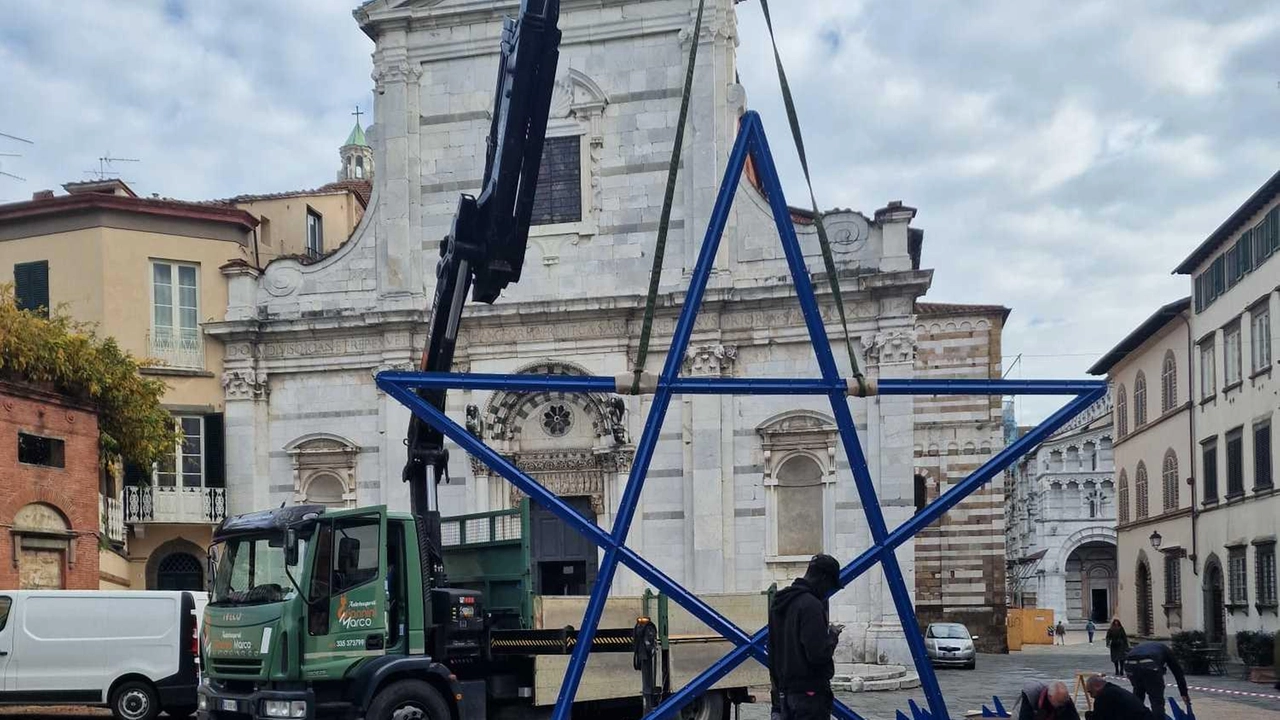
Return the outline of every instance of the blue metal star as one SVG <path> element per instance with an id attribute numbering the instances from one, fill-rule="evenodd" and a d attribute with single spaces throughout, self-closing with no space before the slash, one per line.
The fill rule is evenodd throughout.
<path id="1" fill-rule="evenodd" d="M 478 374 L 387 372 L 377 377 L 380 388 L 605 551 L 557 702 L 554 720 L 568 720 L 615 572 L 620 563 L 669 596 L 737 647 L 661 704 L 647 718 L 668 719 L 750 657 L 768 665 L 767 627 L 747 634 L 625 544 L 671 398 L 677 394 L 820 395 L 828 396 L 874 544 L 841 570 L 841 588 L 877 564 L 881 565 L 929 706 L 928 716 L 945 720 L 949 717 L 920 632 L 910 595 L 895 554 L 896 549 L 1106 394 L 1106 383 L 1096 381 L 881 380 L 875 390 L 879 395 L 1070 395 L 1074 399 L 892 532 L 887 528 L 849 406 L 848 397 L 859 392 L 860 383 L 840 377 L 775 166 L 758 115 L 749 112 L 743 117 L 661 375 L 646 389 L 654 395 L 612 531 L 606 532 L 441 412 L 419 398 L 415 388 L 493 391 L 629 392 L 630 378 Z M 752 159 L 770 205 L 821 372 L 820 378 L 722 379 L 680 378 L 679 372 L 747 157 Z M 861 718 L 843 703 L 836 700 L 835 716 L 850 720 Z"/>

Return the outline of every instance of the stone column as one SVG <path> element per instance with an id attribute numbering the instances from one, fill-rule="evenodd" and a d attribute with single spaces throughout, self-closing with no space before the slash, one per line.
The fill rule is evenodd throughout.
<path id="1" fill-rule="evenodd" d="M 378 123 L 375 182 L 379 190 L 376 225 L 378 292 L 382 298 L 400 297 L 405 307 L 418 308 L 426 291 L 423 281 L 432 282 L 423 268 L 421 205 L 421 152 L 419 132 L 420 114 L 419 82 L 423 73 L 420 64 L 410 59 L 407 52 L 407 28 L 387 28 L 380 39 L 372 77 L 375 82 L 375 115 Z"/>
<path id="2" fill-rule="evenodd" d="M 692 552 L 691 587 L 694 591 L 718 593 L 726 591 L 728 574 L 734 566 L 732 535 L 733 506 L 732 468 L 734 463 L 732 451 L 726 453 L 723 435 L 725 422 L 724 399 L 728 396 L 698 395 L 689 399 L 691 427 L 687 440 L 690 446 L 689 484 L 691 502 L 686 511 L 687 521 L 692 529 Z M 731 375 L 736 355 L 736 346 L 703 345 L 691 349 L 685 354 L 684 377 L 725 377 Z"/>
<path id="3" fill-rule="evenodd" d="M 268 508 L 270 499 L 268 408 L 269 385 L 266 372 L 257 365 L 255 344 L 248 342 L 232 342 L 227 345 L 222 383 L 225 397 L 225 429 L 227 514 L 238 514 Z"/>
<path id="4" fill-rule="evenodd" d="M 730 151 L 737 136 L 739 110 L 745 101 L 741 86 L 736 83 L 735 57 L 737 41 L 735 0 L 711 0 L 705 7 L 702 30 L 696 41 L 700 43 L 684 143 L 681 175 L 684 209 L 684 274 L 691 273 L 706 230 Z M 697 10 L 697 4 L 690 2 L 690 25 L 680 33 L 679 81 L 672 87 L 682 91 Z M 728 271 L 736 254 L 736 244 L 723 241 L 715 265 L 717 278 Z M 724 237 L 734 238 L 734 220 L 732 214 Z M 678 99 L 672 99 L 672 107 L 678 109 Z"/>
<path id="5" fill-rule="evenodd" d="M 913 459 L 914 437 L 914 399 L 910 396 L 880 396 L 873 400 L 879 411 L 870 413 L 868 434 L 876 440 L 877 449 L 871 470 L 887 529 L 891 532 L 910 516 L 914 510 Z M 880 378 L 908 378 L 913 377 L 916 345 L 914 331 L 908 324 L 901 327 L 883 328 L 873 336 L 865 336 L 863 341 L 868 373 Z M 911 657 L 887 579 L 881 576 L 878 585 L 880 617 L 872 619 L 867 638 L 869 656 L 897 663 L 911 663 Z M 899 548 L 896 554 L 905 584 L 913 600 L 915 595 L 914 556 L 913 546 L 908 544 Z"/>

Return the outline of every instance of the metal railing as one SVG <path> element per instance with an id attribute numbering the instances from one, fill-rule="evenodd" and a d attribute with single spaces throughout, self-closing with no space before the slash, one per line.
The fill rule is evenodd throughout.
<path id="1" fill-rule="evenodd" d="M 127 486 L 124 495 L 124 523 L 169 523 L 210 524 L 222 521 L 226 516 L 226 488 L 188 487 Z"/>
<path id="2" fill-rule="evenodd" d="M 168 366 L 178 368 L 204 369 L 204 338 L 199 329 L 163 327 L 156 327 L 151 330 L 149 337 L 149 352 L 150 356 Z"/>
<path id="3" fill-rule="evenodd" d="M 100 530 L 111 543 L 123 544 L 125 540 L 125 531 L 123 507 L 121 500 L 100 495 L 101 504 L 100 517 Z"/>

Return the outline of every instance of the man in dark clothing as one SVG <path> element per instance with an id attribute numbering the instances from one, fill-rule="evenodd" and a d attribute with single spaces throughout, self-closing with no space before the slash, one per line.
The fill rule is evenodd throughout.
<path id="1" fill-rule="evenodd" d="M 816 555 L 810 562 L 805 576 L 776 594 L 769 612 L 769 656 L 775 706 L 784 720 L 828 720 L 831 715 L 833 700 L 830 683 L 834 673 L 833 657 L 841 628 L 829 625 L 828 597 L 839 587 L 839 563 L 829 555 Z"/>
<path id="2" fill-rule="evenodd" d="M 1173 672 L 1180 694 L 1187 709 L 1191 706 L 1184 672 L 1172 651 L 1164 644 L 1154 641 L 1149 641 L 1137 645 L 1131 649 L 1125 659 L 1125 672 L 1133 688 L 1133 692 L 1139 701 L 1149 698 L 1149 706 L 1159 717 L 1163 717 L 1165 711 L 1164 707 L 1165 673 L 1167 668 Z"/>
<path id="3" fill-rule="evenodd" d="M 1020 695 L 1018 720 L 1079 720 L 1079 716 L 1069 692 L 1064 683 L 1058 682 L 1047 684 L 1034 680 L 1030 680 L 1024 684 Z"/>
<path id="4" fill-rule="evenodd" d="M 1132 693 L 1117 685 L 1108 682 L 1099 674 L 1086 679 L 1086 691 L 1093 700 L 1093 709 L 1086 712 L 1086 720 L 1144 720 L 1148 718 L 1157 719 L 1144 706 L 1142 701 Z"/>

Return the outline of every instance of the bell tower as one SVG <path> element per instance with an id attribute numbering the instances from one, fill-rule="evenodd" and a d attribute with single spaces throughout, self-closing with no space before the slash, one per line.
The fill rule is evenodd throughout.
<path id="1" fill-rule="evenodd" d="M 372 181 L 374 169 L 374 161 L 373 152 L 366 139 L 365 133 L 360 122 L 360 117 L 363 113 L 358 106 L 352 114 L 356 117 L 355 123 L 347 139 L 340 149 L 341 167 L 337 177 L 338 181 L 351 180 L 365 180 Z"/>

